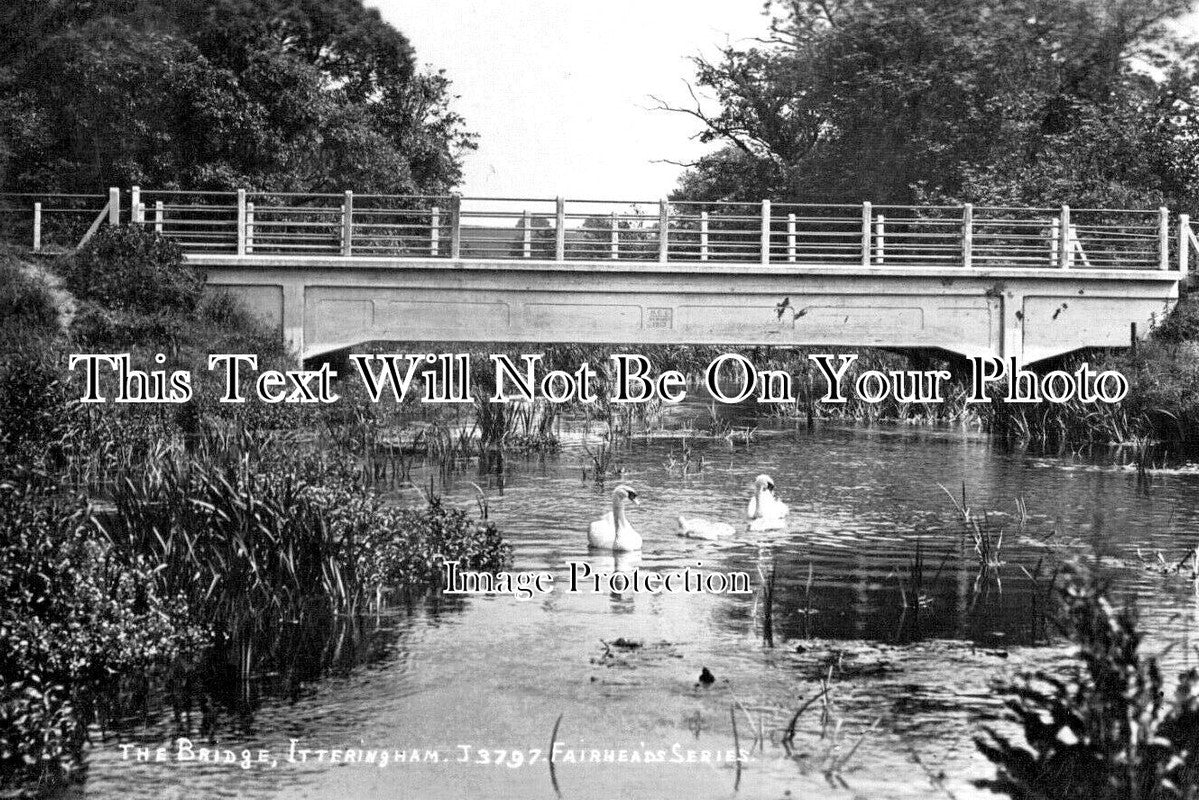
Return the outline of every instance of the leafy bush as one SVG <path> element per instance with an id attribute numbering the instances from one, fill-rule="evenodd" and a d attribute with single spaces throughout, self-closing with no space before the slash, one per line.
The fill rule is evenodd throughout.
<path id="1" fill-rule="evenodd" d="M 53 335 L 58 330 L 58 312 L 53 298 L 44 284 L 24 272 L 14 263 L 0 259 L 0 339 L 3 343 L 0 347 L 9 348 L 14 341 L 24 341 L 32 337 Z"/>
<path id="2" fill-rule="evenodd" d="M 92 302 L 81 303 L 79 310 L 72 323 L 71 329 L 74 339 L 81 347 L 101 351 L 132 351 L 140 344 L 144 343 L 152 346 L 156 350 L 174 350 L 166 344 L 174 340 L 178 331 L 186 324 L 186 317 L 163 313 L 149 315 L 138 312 L 115 311 Z"/>
<path id="3" fill-rule="evenodd" d="M 90 515 L 86 505 L 62 505 L 47 488 L 0 484 L 0 618 L 0 788 L 39 786 L 46 790 L 81 769 L 86 727 L 116 692 L 123 678 L 163 667 L 204 640 L 203 630 L 187 624 L 187 608 L 181 599 L 155 592 L 152 569 L 145 561 L 119 559 L 110 547 L 90 534 Z"/>
<path id="4" fill-rule="evenodd" d="M 1184 342 L 1194 342 L 1199 341 L 1199 300 L 1193 295 L 1181 299 L 1172 311 L 1152 333 L 1153 337 L 1161 342 L 1177 344 Z"/>
<path id="5" fill-rule="evenodd" d="M 63 260 L 58 266 L 67 287 L 78 299 L 93 302 L 112 310 L 152 316 L 192 314 L 200 300 L 204 279 L 195 269 L 184 264 L 181 250 L 176 243 L 142 226 L 102 226 L 82 251 Z"/>
<path id="6" fill-rule="evenodd" d="M 436 497 L 424 508 L 384 507 L 376 494 L 342 492 L 336 500 L 329 494 L 332 527 L 353 551 L 360 593 L 395 589 L 409 596 L 441 587 L 444 562 L 458 562 L 463 569 L 489 571 L 500 570 L 511 562 L 511 546 L 506 543 L 493 523 L 473 520 L 464 510 L 447 507 Z"/>
<path id="7" fill-rule="evenodd" d="M 60 366 L 53 351 L 31 343 L 16 350 L 0 354 L 0 464 L 15 463 L 25 466 L 44 465 L 58 454 L 70 429 L 71 409 Z"/>
<path id="8" fill-rule="evenodd" d="M 990 728 L 976 745 L 997 767 L 996 779 L 980 781 L 979 785 L 1021 800 L 1156 800 L 1199 797 L 1199 671 L 1193 668 L 1182 675 L 1172 701 L 1166 699 L 1162 677 L 1156 660 L 1138 653 L 1141 638 L 1130 610 L 1114 610 L 1095 585 L 1077 580 L 1062 590 L 1068 631 L 1079 648 L 1077 668 L 1065 678 L 1038 672 L 1025 676 L 1007 688 L 1009 718 L 1022 727 L 1026 744 L 1021 747 Z"/>

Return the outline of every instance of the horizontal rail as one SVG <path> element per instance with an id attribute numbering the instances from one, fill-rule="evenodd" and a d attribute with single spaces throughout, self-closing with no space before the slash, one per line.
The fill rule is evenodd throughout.
<path id="1" fill-rule="evenodd" d="M 327 254 L 460 259 L 603 260 L 677 262 L 815 263 L 905 266 L 983 265 L 1068 269 L 1163 269 L 1190 264 L 1186 251 L 1194 238 L 1183 214 L 1174 233 L 1167 209 L 1107 209 L 1055 207 L 973 206 L 668 200 L 651 201 L 428 195 L 185 190 L 132 189 L 92 194 L 22 193 L 0 194 L 0 231 L 7 240 L 74 244 L 93 217 L 107 209 L 108 221 L 141 223 L 178 242 L 185 252 L 245 255 Z"/>

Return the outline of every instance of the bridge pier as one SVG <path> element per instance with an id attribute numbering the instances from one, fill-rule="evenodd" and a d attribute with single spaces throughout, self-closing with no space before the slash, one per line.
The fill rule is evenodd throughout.
<path id="1" fill-rule="evenodd" d="M 1004 293 L 1002 299 L 1002 342 L 1000 356 L 1006 358 L 1016 356 L 1023 361 L 1023 345 L 1024 337 L 1023 322 L 1025 299 L 1023 294 L 1008 290 Z"/>
<path id="2" fill-rule="evenodd" d="M 305 326 L 305 282 L 301 279 L 293 279 L 282 284 L 282 293 L 280 315 L 283 339 L 291 351 L 302 356 L 306 353 L 304 332 Z"/>

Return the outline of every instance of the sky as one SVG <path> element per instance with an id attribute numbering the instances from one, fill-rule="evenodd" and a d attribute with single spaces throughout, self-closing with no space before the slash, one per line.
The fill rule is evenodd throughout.
<path id="1" fill-rule="evenodd" d="M 715 148 L 690 139 L 702 129 L 699 121 L 681 114 L 652 110 L 654 94 L 678 105 L 690 101 L 684 80 L 695 77 L 689 58 L 699 53 L 715 56 L 719 47 L 767 32 L 762 0 L 609 0 L 581 3 L 547 0 L 367 0 L 416 47 L 417 62 L 445 70 L 459 99 L 453 105 L 479 137 L 479 149 L 465 157 L 465 178 L 460 190 L 465 196 L 552 197 L 560 195 L 579 199 L 656 200 L 672 191 L 682 168 L 659 160 L 688 161 Z"/>
<path id="2" fill-rule="evenodd" d="M 699 121 L 682 114 L 652 110 L 655 95 L 677 106 L 691 102 L 685 82 L 695 77 L 690 58 L 698 54 L 713 56 L 727 43 L 745 45 L 768 30 L 762 0 L 605 0 L 583 3 L 566 0 L 367 0 L 412 41 L 419 63 L 445 70 L 459 99 L 453 105 L 479 137 L 479 150 L 465 155 L 462 194 L 469 196 L 653 201 L 672 191 L 683 168 L 662 160 L 687 162 L 716 147 L 693 139 L 703 127 Z M 1180 32 L 1199 36 L 1199 15 L 1191 14 L 1177 26 Z"/>

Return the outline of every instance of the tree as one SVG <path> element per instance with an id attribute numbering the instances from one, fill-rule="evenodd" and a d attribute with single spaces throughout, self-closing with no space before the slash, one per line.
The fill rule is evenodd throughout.
<path id="1" fill-rule="evenodd" d="M 418 72 L 411 43 L 359 0 L 92 0 L 15 0 L 0 19 L 0 37 L 12 45 L 0 58 L 0 186 L 6 189 L 94 191 L 104 185 L 305 191 L 446 192 L 461 179 L 460 157 L 475 141 L 451 106 L 450 83 L 441 72 Z"/>
<path id="2" fill-rule="evenodd" d="M 726 47 L 717 61 L 696 59 L 698 85 L 715 99 L 719 111 L 709 112 L 699 100 L 690 108 L 662 106 L 695 116 L 704 126 L 700 139 L 726 143 L 723 149 L 694 163 L 681 182 L 677 196 L 695 199 L 751 199 L 764 196 L 801 201 L 910 203 L 922 199 L 990 200 L 1002 197 L 1070 202 L 1073 196 L 1137 198 L 1137 202 L 1189 203 L 1199 154 L 1193 122 L 1196 76 L 1193 55 L 1172 40 L 1165 23 L 1192 6 L 1189 0 L 814 0 L 771 3 L 769 35 L 750 48 Z"/>

